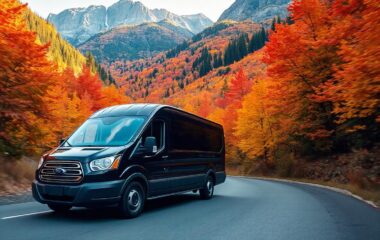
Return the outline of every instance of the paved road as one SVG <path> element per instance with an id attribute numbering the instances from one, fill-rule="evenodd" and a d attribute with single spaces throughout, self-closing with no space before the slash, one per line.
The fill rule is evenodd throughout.
<path id="1" fill-rule="evenodd" d="M 0 239 L 4 240 L 13 239 L 52 239 L 56 240 L 65 239 L 93 240 L 98 239 L 155 239 L 190 239 L 194 240 L 205 239 L 250 239 L 288 239 L 292 240 L 303 239 L 331 239 L 335 240 L 342 239 L 380 239 L 380 211 L 356 199 L 325 189 L 297 184 L 229 177 L 223 185 L 217 186 L 214 198 L 208 201 L 199 200 L 196 194 L 187 194 L 149 201 L 143 215 L 138 218 L 130 220 L 118 219 L 116 214 L 112 209 L 90 210 L 78 208 L 65 215 L 61 215 L 50 212 L 46 206 L 33 202 L 6 205 L 0 206 Z"/>

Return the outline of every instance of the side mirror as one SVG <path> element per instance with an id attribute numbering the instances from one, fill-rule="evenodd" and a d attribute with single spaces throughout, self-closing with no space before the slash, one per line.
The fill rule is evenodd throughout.
<path id="1" fill-rule="evenodd" d="M 59 144 L 60 147 L 66 140 L 67 139 L 60 139 Z"/>
<path id="2" fill-rule="evenodd" d="M 145 152 L 148 154 L 155 154 L 157 151 L 157 142 L 155 137 L 153 136 L 148 136 L 150 137 L 146 137 L 144 143 Z"/>

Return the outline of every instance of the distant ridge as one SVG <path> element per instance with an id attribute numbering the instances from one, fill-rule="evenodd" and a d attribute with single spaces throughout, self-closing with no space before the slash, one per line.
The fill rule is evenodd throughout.
<path id="1" fill-rule="evenodd" d="M 57 14 L 49 14 L 48 21 L 54 24 L 63 37 L 76 46 L 84 42 L 94 35 L 108 30 L 121 25 L 137 25 L 149 22 L 159 22 L 165 19 L 172 21 L 176 25 L 189 31 L 195 34 L 212 25 L 213 23 L 210 19 L 203 14 L 199 14 L 179 16 L 164 9 L 150 9 L 145 6 L 141 2 L 128 0 L 121 0 L 107 8 L 104 6 L 96 6 L 92 5 L 86 8 L 75 8 L 67 9 Z"/>
<path id="2" fill-rule="evenodd" d="M 135 26 L 123 25 L 125 26 L 119 26 L 107 31 L 95 35 L 77 47 L 83 52 L 90 51 L 96 58 L 100 62 L 113 62 L 117 60 L 134 60 L 142 58 L 148 58 L 153 56 L 159 52 L 170 49 L 192 37 L 193 33 L 188 30 L 175 25 L 172 21 L 166 19 L 159 22 L 142 23 L 142 24 Z"/>

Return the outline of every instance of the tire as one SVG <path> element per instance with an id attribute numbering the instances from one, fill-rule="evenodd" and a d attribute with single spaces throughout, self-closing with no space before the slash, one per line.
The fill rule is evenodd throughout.
<path id="1" fill-rule="evenodd" d="M 143 210 L 145 203 L 146 197 L 146 193 L 144 187 L 138 182 L 133 182 L 129 183 L 124 192 L 121 200 L 119 204 L 119 212 L 122 218 L 134 218 L 140 215 Z"/>
<path id="2" fill-rule="evenodd" d="M 64 213 L 69 211 L 72 207 L 73 206 L 68 205 L 52 204 L 48 204 L 48 207 L 52 210 L 58 213 Z"/>
<path id="3" fill-rule="evenodd" d="M 215 185 L 213 177 L 209 175 L 207 178 L 207 180 L 204 185 L 204 187 L 199 190 L 200 198 L 204 200 L 207 200 L 212 198 L 213 197 L 214 189 L 214 185 Z"/>

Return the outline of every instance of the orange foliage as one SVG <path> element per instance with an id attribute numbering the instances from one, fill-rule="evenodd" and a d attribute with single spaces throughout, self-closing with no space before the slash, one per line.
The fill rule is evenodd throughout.
<path id="1" fill-rule="evenodd" d="M 1 99 L 0 146 L 13 147 L 22 143 L 36 143 L 36 138 L 45 145 L 53 146 L 58 138 L 66 136 L 94 111 L 104 107 L 133 101 L 171 104 L 224 125 L 228 155 L 236 159 L 240 157 L 262 158 L 268 161 L 274 160 L 281 150 L 293 154 L 309 152 L 328 151 L 346 144 L 342 139 L 347 132 L 371 130 L 379 135 L 380 78 L 379 55 L 380 17 L 378 0 L 294 0 L 289 9 L 294 24 L 277 24 L 264 49 L 256 52 L 231 65 L 215 68 L 202 77 L 192 65 L 205 47 L 215 56 L 222 53 L 229 41 L 242 33 L 251 34 L 261 27 L 251 22 L 234 23 L 218 33 L 190 43 L 189 47 L 172 58 L 166 58 L 163 52 L 150 59 L 112 63 L 110 69 L 121 89 L 111 86 L 104 86 L 97 76 L 85 67 L 78 77 L 69 68 L 60 73 L 55 65 L 46 59 L 47 46 L 38 45 L 34 34 L 26 30 L 22 18 L 23 6 L 13 1 L 2 0 L 4 6 L 0 11 L 0 57 Z M 11 135 L 18 140 L 12 142 Z M 10 141 L 11 145 L 3 144 Z"/>
<path id="2" fill-rule="evenodd" d="M 231 81 L 231 85 L 226 93 L 224 98 L 228 103 L 225 109 L 225 114 L 223 120 L 225 131 L 225 135 L 229 143 L 236 144 L 237 142 L 236 136 L 233 134 L 236 125 L 237 115 L 237 110 L 241 108 L 241 102 L 243 98 L 250 90 L 251 86 L 251 82 L 247 78 L 242 68 L 240 68 L 235 77 L 233 77 Z"/>
<path id="3" fill-rule="evenodd" d="M 82 97 L 87 94 L 91 96 L 90 97 L 94 102 L 93 109 L 94 111 L 100 108 L 101 107 L 99 103 L 102 97 L 102 84 L 97 74 L 92 74 L 90 69 L 85 66 L 84 65 L 81 75 L 76 79 L 74 79 L 74 89 L 77 93 L 79 97 Z"/>
<path id="4" fill-rule="evenodd" d="M 101 89 L 102 97 L 99 102 L 99 104 L 101 107 L 102 108 L 110 106 L 115 105 L 125 104 L 131 102 L 130 98 L 129 98 L 126 96 L 124 94 L 120 89 L 118 89 L 113 85 L 104 87 Z"/>
<path id="5" fill-rule="evenodd" d="M 373 118 L 380 123 L 380 68 L 379 64 L 380 58 L 380 13 L 380 6 L 378 1 L 374 0 L 357 0 L 345 1 L 339 0 L 334 3 L 332 7 L 332 20 L 335 25 L 331 34 L 334 40 L 340 44 L 338 55 L 343 62 L 336 69 L 333 80 L 327 82 L 323 94 L 328 96 L 334 102 L 334 113 L 338 114 L 339 119 L 338 123 L 343 123 L 355 118 Z M 356 126 L 356 129 L 362 129 L 362 126 Z"/>
<path id="6" fill-rule="evenodd" d="M 377 0 L 338 0 L 333 2 L 320 0 L 302 0 L 291 3 L 290 10 L 294 23 L 290 25 L 276 25 L 276 30 L 271 36 L 264 50 L 265 54 L 263 60 L 267 65 L 267 76 L 262 79 L 257 77 L 251 92 L 244 98 L 242 107 L 239 111 L 235 134 L 238 139 L 238 147 L 251 158 L 263 157 L 267 160 L 273 158 L 280 152 L 290 154 L 302 154 L 321 151 L 330 151 L 339 146 L 349 146 L 363 140 L 344 140 L 341 136 L 348 136 L 355 131 L 361 131 L 362 135 L 354 135 L 370 141 L 379 134 L 379 119 L 380 67 L 379 14 L 380 7 Z"/>
<path id="7" fill-rule="evenodd" d="M 46 57 L 48 46 L 44 45 L 42 46 L 35 44 L 36 38 L 34 33 L 28 31 L 23 20 L 23 13 L 25 9 L 25 5 L 21 5 L 16 1 L 6 0 L 2 0 L 0 15 L 0 95 L 0 146 L 2 152 L 8 152 L 12 150 L 8 148 L 19 148 L 30 147 L 26 144 L 37 141 L 40 133 L 38 128 L 35 124 L 34 119 L 46 116 L 46 110 L 41 96 L 45 94 L 49 86 L 54 80 L 54 73 L 51 73 L 55 66 L 48 61 Z"/>
<path id="8" fill-rule="evenodd" d="M 270 40 L 266 46 L 266 53 L 264 60 L 268 65 L 268 85 L 270 90 L 268 92 L 268 107 L 271 115 L 275 117 L 276 121 L 276 129 L 284 141 L 289 140 L 289 136 L 294 139 L 308 139 L 312 141 L 317 139 L 325 143 L 318 146 L 321 150 L 330 148 L 330 137 L 333 132 L 331 128 L 331 113 L 329 110 L 329 103 L 315 100 L 314 98 L 316 91 L 323 83 L 331 78 L 333 65 L 336 61 L 334 50 L 335 46 L 324 41 L 326 29 L 329 25 L 327 22 L 327 6 L 323 1 L 315 0 L 310 1 L 295 1 L 290 8 L 295 23 L 291 25 L 278 25 L 275 33 L 270 36 Z"/>
<path id="9" fill-rule="evenodd" d="M 27 5 L 21 5 L 18 1 L 10 0 L 2 0 L 0 12 L 0 106 L 0 151 L 15 155 L 40 152 L 56 145 L 59 138 L 66 137 L 82 122 L 95 111 L 102 107 L 129 102 L 129 99 L 114 86 L 103 87 L 97 75 L 93 75 L 85 65 L 81 74 L 78 78 L 70 68 L 60 71 L 55 63 L 48 60 L 48 45 L 39 45 L 35 33 L 29 31 L 26 27 L 24 15 Z"/>

